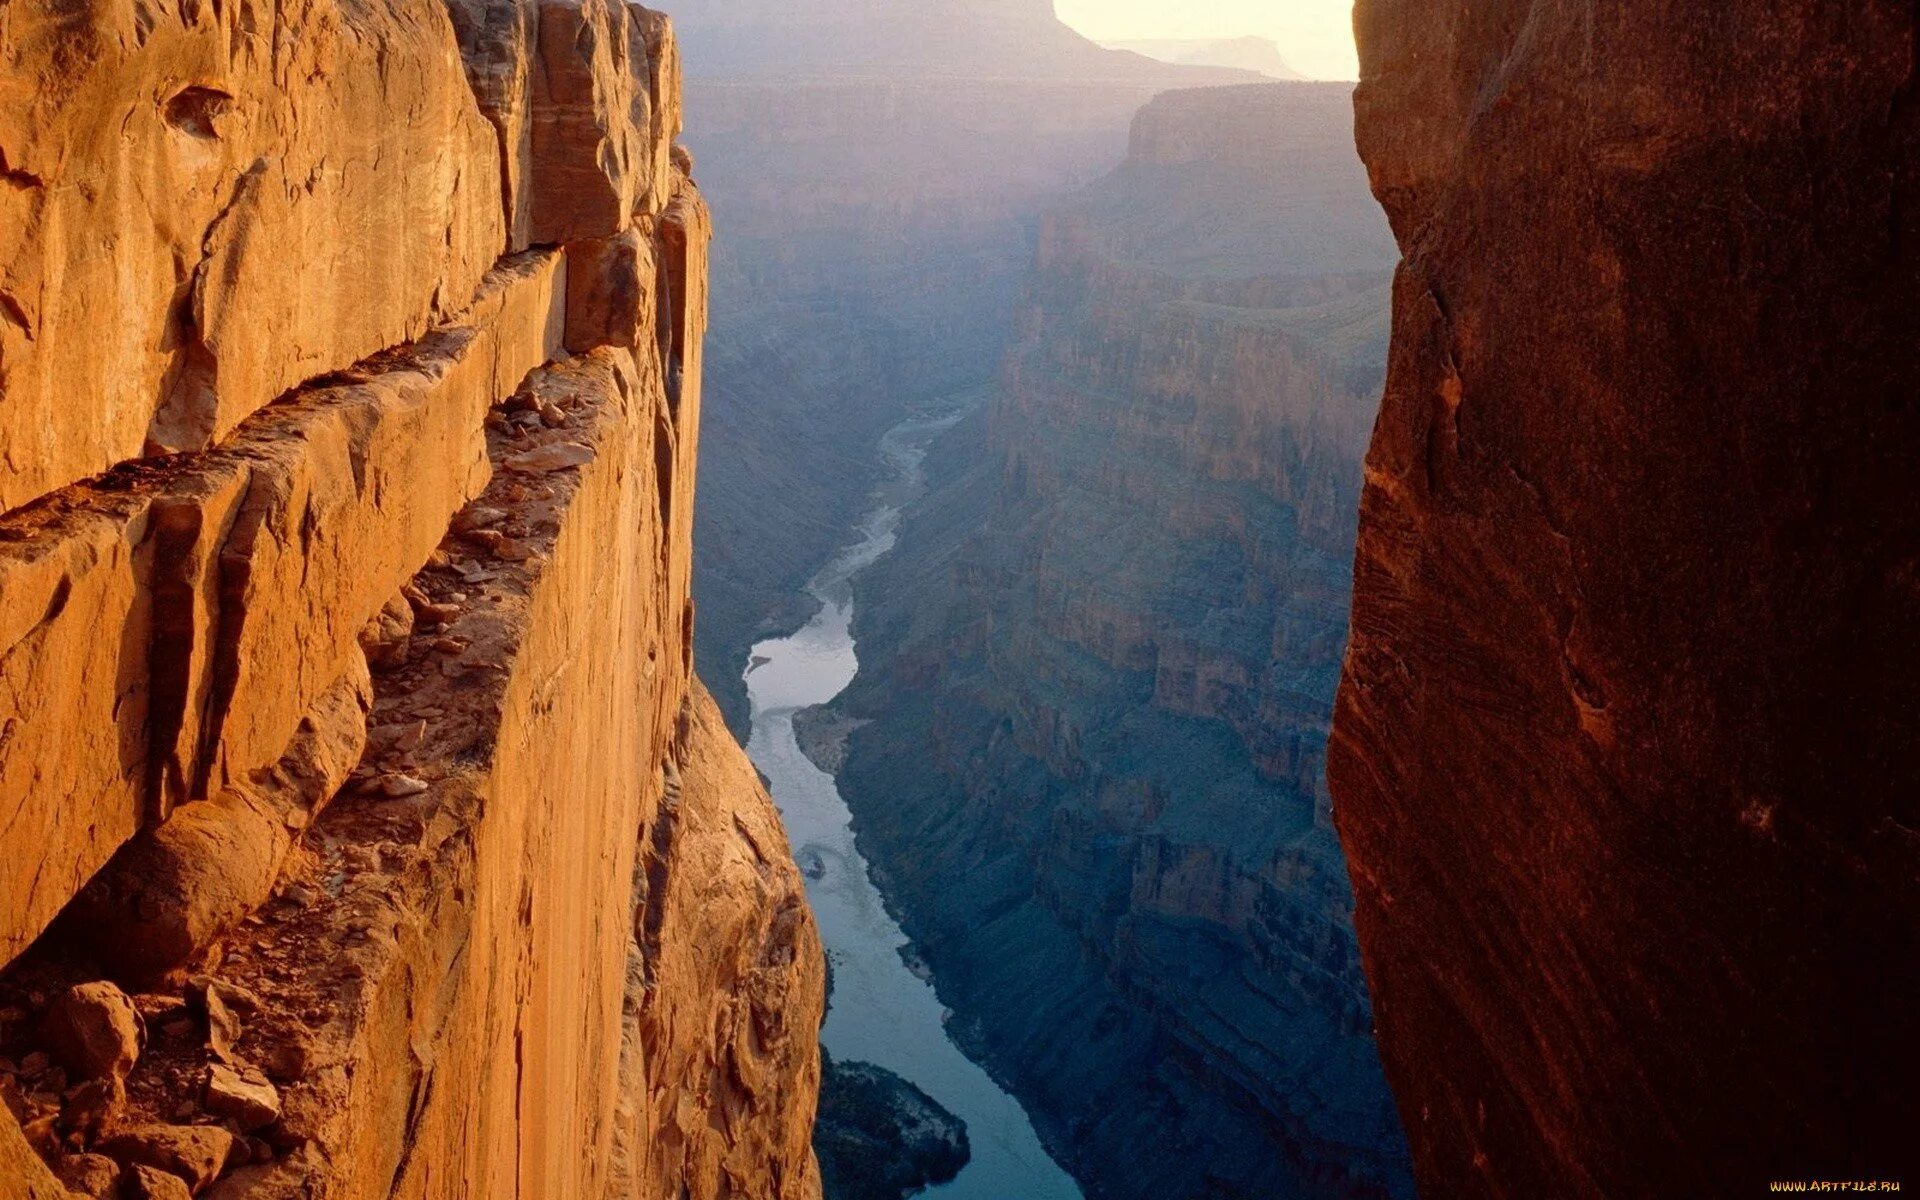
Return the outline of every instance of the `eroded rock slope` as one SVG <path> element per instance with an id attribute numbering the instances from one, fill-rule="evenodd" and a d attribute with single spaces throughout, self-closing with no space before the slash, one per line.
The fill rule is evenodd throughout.
<path id="1" fill-rule="evenodd" d="M 16 4 L 0 26 L 0 536 L 0 1174 L 11 1194 L 255 1197 L 816 1197 L 809 1139 L 819 1073 L 820 949 L 775 812 L 692 672 L 691 533 L 710 220 L 681 152 L 678 54 L 665 16 L 614 0 L 321 1 L 289 5 Z"/>
<path id="2" fill-rule="evenodd" d="M 1914 109 L 1917 13 L 1896 0 L 1852 4 L 1517 0 L 1462 6 L 1425 0 L 1362 0 L 1358 141 L 1402 247 L 1390 376 L 1366 471 L 1349 654 L 1330 755 L 1335 811 L 1350 860 L 1382 1051 L 1427 1195 L 1455 1197 L 1664 1197 L 1760 1194 L 1771 1181 L 1909 1181 L 1920 1167 L 1913 997 L 1920 992 L 1920 626 L 1915 623 L 1920 397 L 1920 121 Z"/>

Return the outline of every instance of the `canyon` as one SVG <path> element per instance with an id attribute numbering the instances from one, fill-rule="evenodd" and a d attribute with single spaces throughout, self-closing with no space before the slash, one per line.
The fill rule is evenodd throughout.
<path id="1" fill-rule="evenodd" d="M 864 850 L 956 1018 L 958 1037 L 1018 1093 L 1089 1195 L 1406 1195 L 1410 1190 L 1396 1121 L 1373 1052 L 1345 881 L 1319 777 L 1342 640 L 1360 461 L 1384 357 L 1390 241 L 1353 156 L 1347 88 L 1277 84 L 1166 92 L 1139 113 L 1125 163 L 1046 218 L 995 395 L 932 448 L 933 492 L 905 510 L 896 550 L 856 580 L 862 672 L 834 707 L 846 760 L 839 772 Z"/>
<path id="2" fill-rule="evenodd" d="M 1194 98 L 1135 123 L 1140 108 L 1165 87 L 1239 83 L 1250 75 L 1123 62 L 1127 79 L 1085 78 L 1086 55 L 1039 70 L 1029 58 L 966 78 L 967 50 L 931 72 L 882 74 L 884 58 L 852 34 L 816 58 L 734 6 L 682 9 L 689 38 L 732 39 L 730 55 L 694 77 L 691 142 L 726 236 L 717 251 L 697 569 L 700 659 L 734 725 L 747 732 L 747 692 L 791 653 L 779 636 L 818 620 L 813 574 L 842 548 L 885 477 L 872 446 L 906 416 L 976 405 L 1025 370 L 1033 403 L 1008 409 L 991 450 L 976 415 L 935 448 L 936 470 L 954 474 L 956 457 L 997 460 L 1011 441 L 1041 439 L 1026 504 L 994 505 L 986 473 L 912 506 L 896 551 L 857 578 L 861 675 L 834 708 L 795 713 L 792 731 L 812 753 L 839 711 L 858 712 L 847 764 L 816 757 L 853 805 L 862 857 L 923 956 L 960 1041 L 1027 1105 L 1048 1144 L 1091 1194 L 1407 1194 L 1404 1150 L 1372 1050 L 1343 874 L 1317 778 L 1340 649 L 1360 458 L 1384 356 L 1390 240 L 1354 155 L 1347 88 L 1240 91 L 1211 107 Z M 942 576 L 916 577 L 974 526 L 1012 517 L 1030 542 L 1053 520 L 1096 540 L 1155 520 L 1126 511 L 1142 497 L 1178 509 L 1184 472 L 1218 476 L 1200 510 L 1110 583 L 1124 620 L 1153 623 L 1167 662 L 1161 699 L 1137 696 L 1137 644 L 1052 681 L 1087 694 L 1087 723 L 1118 741 L 1166 735 L 1165 755 L 1220 756 L 1214 814 L 1258 829 L 1241 855 L 1222 832 L 1195 838 L 1200 811 L 1117 817 L 1117 842 L 1092 804 L 1058 805 L 1089 824 L 1042 879 L 1016 861 L 1041 846 L 1050 799 L 1012 817 L 1022 828 L 999 839 L 994 799 L 967 796 L 1004 768 L 1012 792 L 1036 779 L 1030 761 L 996 761 L 958 783 L 950 759 L 988 735 L 971 726 L 944 744 L 916 724 L 929 707 L 974 698 L 973 681 L 923 689 L 952 645 L 941 627 L 965 630 L 1008 596 L 989 589 L 949 606 Z M 1010 679 L 966 714 L 1012 708 L 1071 655 L 1014 663 L 1024 642 L 998 662 Z M 817 772 L 756 752 L 789 819 L 811 823 Z M 992 842 L 997 872 L 970 877 L 920 817 L 944 807 L 972 853 Z M 841 851 L 798 837 L 817 904 L 836 905 Z M 1187 533 L 1222 555 L 1191 560 L 1187 610 L 1155 575 Z M 1000 921 L 964 947 L 955 931 L 974 916 L 1027 901 L 1032 929 Z M 1018 986 L 983 996 L 1018 973 L 1072 976 L 1030 1014 Z M 895 777 L 871 777 L 878 759 L 951 787 L 903 805 Z M 1093 482 L 1145 448 L 1161 462 L 1153 485 Z M 1120 761 L 1117 745 L 1093 751 L 1144 796 L 1161 785 L 1159 768 Z M 1083 394 L 1051 392 L 1050 346 L 1083 373 Z M 918 605 L 925 643 L 908 647 L 881 630 Z M 1094 1021 L 1125 1028 L 1070 1054 L 1035 1051 L 1082 1035 Z M 1108 564 L 1067 562 L 1048 590 L 1084 585 Z M 1212 628 L 1199 610 L 1238 585 L 1249 589 Z M 1042 216 L 1129 159 L 1120 176 L 1040 224 Z M 1132 437 L 1068 459 L 1113 420 Z M 1048 304 L 1027 298 L 1038 235 Z M 1006 545 L 996 566 L 1010 596 L 1020 551 Z M 1138 855 L 1144 896 L 1133 913 L 1124 874 Z M 1074 1128 L 1103 1108 L 1117 1115 L 1092 1134 Z M 833 18 L 836 5 L 811 5 L 791 19 Z M 1130 372 L 1189 375 L 1134 386 Z M 1307 530 L 1282 547 L 1270 524 Z M 1205 1061 L 1225 1050 L 1230 1081 Z M 1201 400 L 1222 379 L 1232 399 Z M 939 1100 L 940 1079 L 912 1078 Z"/>
<path id="3" fill-rule="evenodd" d="M 817 935 L 776 810 L 692 668 L 691 549 L 710 219 L 682 148 L 679 52 L 665 16 L 619 0 L 382 0 L 374 4 L 68 5 L 29 0 L 0 17 L 0 916 L 0 1167 L 10 1196 L 817 1197 L 812 1129 L 825 979 Z"/>
<path id="4" fill-rule="evenodd" d="M 805 583 L 838 550 L 884 473 L 873 447 L 901 417 L 947 397 L 984 388 L 996 373 L 1030 253 L 1031 228 L 1047 205 L 1101 175 L 1122 157 L 1133 112 L 1164 87 L 1255 78 L 1249 72 L 1173 66 L 1098 48 L 1055 21 L 1045 0 L 907 6 L 850 0 L 745 5 L 717 0 L 686 0 L 674 13 L 691 50 L 689 138 L 724 236 L 715 247 L 703 468 L 707 483 L 696 520 L 697 657 L 737 735 L 748 735 L 748 705 L 740 674 L 747 648 L 762 636 L 790 631 L 809 619 Z"/>
<path id="5" fill-rule="evenodd" d="M 1751 1196 L 1782 1180 L 1895 1181 L 1920 1171 L 1912 1001 L 1920 992 L 1920 415 L 1920 19 L 1912 2 L 1358 0 L 1359 87 L 1291 81 L 1281 48 L 1257 39 L 1094 45 L 1037 0 L 686 0 L 674 19 L 630 0 L 11 0 L 0 13 L 0 1194 L 36 1200 L 894 1200 L 1395 1200 Z"/>
<path id="6" fill-rule="evenodd" d="M 1336 819 L 1349 857 L 1382 1057 L 1403 1111 L 1423 1194 L 1451 1197 L 1747 1196 L 1785 1180 L 1908 1184 L 1920 1173 L 1913 996 L 1920 995 L 1920 683 L 1917 573 L 1920 368 L 1920 122 L 1913 99 L 1920 28 L 1914 6 L 1501 0 L 1465 8 L 1427 0 L 1360 0 L 1358 143 L 1402 249 L 1391 363 L 1362 498 L 1351 635 L 1329 760 Z"/>

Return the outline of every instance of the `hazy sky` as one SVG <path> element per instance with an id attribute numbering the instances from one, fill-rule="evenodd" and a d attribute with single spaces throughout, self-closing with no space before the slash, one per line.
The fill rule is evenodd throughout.
<path id="1" fill-rule="evenodd" d="M 1210 38 L 1257 34 L 1274 40 L 1290 63 L 1307 75 L 1338 80 L 1358 77 L 1351 27 L 1352 0 L 1069 0 L 1055 0 L 1059 17 L 1091 37 L 1105 39 Z"/>

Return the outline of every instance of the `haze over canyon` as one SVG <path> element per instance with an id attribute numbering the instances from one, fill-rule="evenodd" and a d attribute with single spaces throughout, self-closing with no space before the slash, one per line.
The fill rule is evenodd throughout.
<path id="1" fill-rule="evenodd" d="M 265 1200 L 1633 1200 L 1920 1187 L 1920 557 L 1920 17 L 1911 1 L 1358 0 L 1285 5 L 983 0 L 682 0 L 670 15 L 628 0 L 14 0 L 0 11 L 0 1198 Z"/>

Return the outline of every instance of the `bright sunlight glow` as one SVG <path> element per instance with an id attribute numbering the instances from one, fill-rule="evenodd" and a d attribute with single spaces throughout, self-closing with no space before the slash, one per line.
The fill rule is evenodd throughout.
<path id="1" fill-rule="evenodd" d="M 1059 18 L 1095 40 L 1208 39 L 1257 35 L 1271 39 L 1291 65 L 1311 78 L 1356 79 L 1357 65 L 1351 26 L 1351 0 L 1055 0 Z"/>

